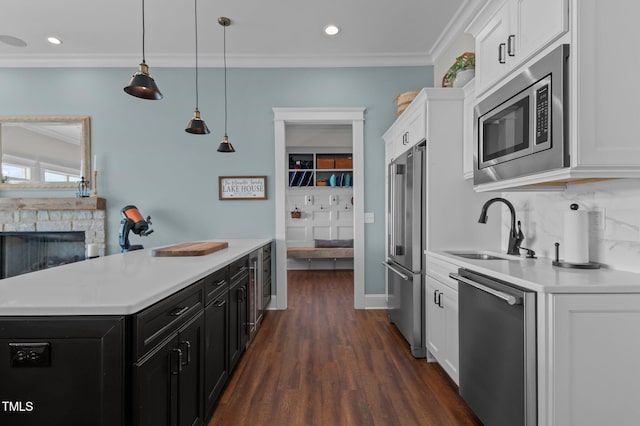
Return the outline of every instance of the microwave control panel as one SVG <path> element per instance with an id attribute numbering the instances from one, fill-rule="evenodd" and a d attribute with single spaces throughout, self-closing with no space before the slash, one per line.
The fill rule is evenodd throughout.
<path id="1" fill-rule="evenodd" d="M 548 141 L 549 133 L 549 120 L 550 116 L 549 112 L 549 84 L 546 84 L 536 90 L 536 137 L 535 141 L 537 145 Z"/>

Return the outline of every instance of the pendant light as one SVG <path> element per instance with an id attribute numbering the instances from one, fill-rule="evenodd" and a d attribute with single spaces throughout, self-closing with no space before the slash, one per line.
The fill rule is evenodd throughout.
<path id="1" fill-rule="evenodd" d="M 196 105 L 194 113 L 194 117 L 190 120 L 188 125 L 185 131 L 192 134 L 209 134 L 210 132 L 205 122 L 201 119 L 200 112 L 198 106 L 198 30 L 197 23 L 198 19 L 197 8 L 197 0 L 194 0 L 195 28 L 195 78 L 196 100 Z"/>
<path id="2" fill-rule="evenodd" d="M 139 70 L 134 73 L 128 85 L 124 89 L 125 92 L 133 96 L 145 99 L 155 100 L 159 100 L 163 98 L 162 94 L 159 90 L 152 76 L 150 75 L 148 67 L 145 60 L 145 14 L 144 0 L 142 0 L 142 62 L 139 67 Z"/>
<path id="3" fill-rule="evenodd" d="M 227 152 L 225 153 L 235 152 L 235 150 L 230 142 L 229 143 L 227 132 L 227 77 L 226 54 L 226 27 L 230 25 L 231 23 L 230 19 L 225 17 L 219 17 L 218 23 L 223 26 L 223 50 L 224 72 L 224 117 L 225 123 L 224 128 L 225 130 L 224 137 L 217 150 L 219 152 Z"/>

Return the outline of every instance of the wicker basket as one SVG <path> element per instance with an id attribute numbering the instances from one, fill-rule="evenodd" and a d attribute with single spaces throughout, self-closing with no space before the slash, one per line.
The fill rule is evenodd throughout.
<path id="1" fill-rule="evenodd" d="M 336 158 L 335 161 L 335 168 L 338 169 L 352 169 L 353 165 L 352 158 Z"/>
<path id="2" fill-rule="evenodd" d="M 317 169 L 331 169 L 335 168 L 335 159 L 333 158 L 317 158 Z"/>
<path id="3" fill-rule="evenodd" d="M 409 105 L 419 93 L 421 91 L 409 91 L 401 94 L 397 96 L 394 100 L 397 104 L 397 116 L 400 116 Z"/>

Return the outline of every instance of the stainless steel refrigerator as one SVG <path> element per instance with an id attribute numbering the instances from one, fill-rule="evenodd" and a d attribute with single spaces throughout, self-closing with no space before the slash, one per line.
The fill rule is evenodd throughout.
<path id="1" fill-rule="evenodd" d="M 409 343 L 413 357 L 420 358 L 426 357 L 425 318 L 424 299 L 425 291 L 423 278 L 424 228 L 424 218 L 425 196 L 424 192 L 425 172 L 425 142 L 421 142 L 390 163 L 388 175 L 388 257 L 384 264 L 387 269 L 387 298 L 389 321 L 395 325 Z"/>

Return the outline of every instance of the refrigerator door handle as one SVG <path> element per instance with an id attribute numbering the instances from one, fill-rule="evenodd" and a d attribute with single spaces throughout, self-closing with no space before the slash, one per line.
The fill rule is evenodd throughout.
<path id="1" fill-rule="evenodd" d="M 388 226 L 390 231 L 389 246 L 389 256 L 396 256 L 396 209 L 396 192 L 395 188 L 396 184 L 396 170 L 397 166 L 394 162 L 390 164 L 389 177 L 389 222 Z"/>
<path id="2" fill-rule="evenodd" d="M 410 279 L 410 277 L 394 267 L 385 262 L 382 262 L 382 266 L 383 264 L 384 266 L 398 275 L 405 281 Z"/>

